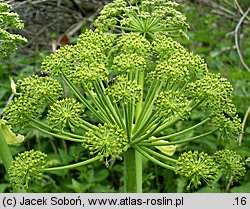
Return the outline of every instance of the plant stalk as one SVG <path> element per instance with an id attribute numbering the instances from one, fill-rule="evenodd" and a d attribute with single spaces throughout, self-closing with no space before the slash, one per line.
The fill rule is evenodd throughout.
<path id="1" fill-rule="evenodd" d="M 125 166 L 124 167 L 125 187 L 125 192 L 130 193 L 141 193 L 142 191 L 142 157 L 140 153 L 132 147 L 126 151 L 125 156 L 124 162 Z M 135 110 L 135 123 L 138 122 L 139 116 L 141 114 L 142 106 L 142 98 L 141 101 L 137 103 Z M 144 72 L 142 72 L 144 71 L 138 72 L 138 83 L 142 88 L 143 90 L 144 84 Z"/>
<path id="2" fill-rule="evenodd" d="M 125 187 L 125 192 L 128 193 L 141 193 L 142 191 L 142 173 L 141 156 L 135 149 L 131 147 L 126 151 L 124 159 L 124 167 Z"/>

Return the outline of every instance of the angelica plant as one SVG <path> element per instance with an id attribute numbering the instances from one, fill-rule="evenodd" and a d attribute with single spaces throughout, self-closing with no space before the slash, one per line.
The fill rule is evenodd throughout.
<path id="1" fill-rule="evenodd" d="M 57 138 L 77 143 L 93 157 L 85 161 L 59 167 L 50 167 L 44 161 L 44 154 L 41 158 L 41 163 L 33 161 L 33 157 L 24 158 L 34 154 L 29 152 L 14 160 L 9 170 L 10 180 L 16 188 L 25 189 L 32 177 L 28 175 L 19 180 L 20 176 L 16 170 L 18 165 L 25 167 L 23 173 L 30 174 L 30 170 L 39 165 L 39 169 L 32 173 L 74 168 L 98 161 L 108 167 L 111 161 L 124 159 L 125 192 L 142 192 L 142 158 L 144 157 L 156 164 L 179 174 L 190 180 L 188 187 L 197 186 L 205 182 L 211 185 L 220 173 L 226 174 L 230 181 L 239 179 L 245 172 L 244 165 L 241 158 L 235 153 L 230 157 L 230 151 L 222 150 L 212 156 L 203 152 L 191 151 L 186 152 L 178 157 L 174 155 L 179 146 L 200 139 L 206 140 L 207 136 L 214 133 L 220 133 L 220 140 L 226 141 L 236 139 L 241 130 L 240 120 L 236 113 L 236 109 L 231 100 L 233 88 L 227 80 L 219 75 L 210 73 L 203 59 L 199 56 L 187 50 L 172 38 L 185 34 L 188 26 L 183 15 L 175 9 L 176 4 L 166 0 L 140 1 L 116 0 L 104 8 L 95 23 L 96 30 L 87 30 L 79 37 L 76 45 L 68 45 L 58 50 L 46 58 L 42 64 L 42 68 L 49 76 L 41 77 L 34 75 L 17 82 L 16 95 L 4 112 L 4 119 L 16 132 L 20 132 L 26 128 L 31 127 Z M 169 131 L 176 123 L 188 121 L 195 109 L 205 112 L 200 122 L 187 128 L 174 133 Z M 184 138 L 188 132 L 199 130 L 202 126 L 206 126 L 208 131 L 189 138 Z M 72 94 L 65 93 L 65 84 Z M 92 115 L 87 118 L 87 113 Z"/>

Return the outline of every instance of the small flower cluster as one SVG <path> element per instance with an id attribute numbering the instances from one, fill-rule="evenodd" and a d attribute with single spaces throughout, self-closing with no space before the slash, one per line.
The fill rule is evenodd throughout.
<path id="1" fill-rule="evenodd" d="M 222 78 L 219 74 L 215 74 L 209 73 L 206 75 L 201 79 L 199 79 L 195 82 L 189 83 L 187 87 L 187 92 L 190 96 L 192 98 L 197 98 L 204 99 L 204 98 L 208 101 L 203 104 L 204 107 L 215 109 L 217 108 L 221 108 L 221 104 L 229 98 L 231 97 L 233 90 L 233 89 L 230 83 L 224 78 Z"/>
<path id="2" fill-rule="evenodd" d="M 8 172 L 9 172 L 9 178 L 10 182 L 13 187 L 15 192 L 24 192 L 28 189 L 29 183 L 29 182 L 42 180 L 43 174 L 43 170 L 49 165 L 46 163 L 46 159 L 47 155 L 39 151 L 29 150 L 31 151 L 26 151 L 22 153 L 19 153 L 12 162 Z"/>
<path id="3" fill-rule="evenodd" d="M 236 109 L 231 100 L 231 96 L 233 91 L 231 84 L 224 78 L 223 78 L 218 74 L 213 74 L 209 73 L 202 78 L 188 84 L 185 90 L 190 99 L 197 99 L 203 101 L 201 104 L 202 109 L 211 112 L 210 116 L 211 118 L 211 124 L 218 128 L 222 138 L 224 139 L 229 138 L 236 138 L 241 132 L 241 124 L 240 120 L 236 114 Z"/>
<path id="4" fill-rule="evenodd" d="M 192 53 L 188 52 L 177 43 L 172 40 L 173 39 L 167 38 L 169 39 L 162 39 L 168 41 L 163 44 L 160 40 L 160 45 L 156 45 L 158 41 L 153 42 L 154 46 L 153 48 L 154 52 L 159 60 L 158 59 L 157 65 L 154 70 L 147 75 L 148 81 L 152 81 L 153 79 L 164 80 L 170 89 L 174 85 L 179 84 L 179 87 L 183 87 L 187 82 L 195 81 L 197 79 L 202 78 L 207 74 L 208 70 L 206 65 L 203 59 L 199 56 Z"/>
<path id="5" fill-rule="evenodd" d="M 153 51 L 158 60 L 163 61 L 169 59 L 170 57 L 171 56 L 177 53 L 184 52 L 186 51 L 184 47 L 179 43 L 175 41 L 171 38 L 163 35 L 156 34 L 155 38 L 152 43 L 152 45 Z"/>
<path id="6" fill-rule="evenodd" d="M 121 53 L 120 52 L 124 53 L 133 54 L 134 53 L 140 56 L 145 56 L 145 58 L 147 54 L 150 53 L 151 49 L 151 43 L 144 37 L 138 33 L 136 33 L 130 32 L 132 33 L 123 34 L 118 40 L 116 45 L 115 46 L 114 52 L 117 54 Z"/>
<path id="7" fill-rule="evenodd" d="M 57 52 L 46 58 L 46 59 L 42 64 L 42 68 L 50 74 L 54 76 L 63 75 L 67 76 L 74 84 L 86 87 L 91 88 L 93 82 L 99 80 L 99 79 L 107 81 L 108 70 L 105 68 L 108 63 L 107 50 L 110 49 L 114 41 L 114 35 L 110 34 L 105 34 L 96 30 L 96 32 L 89 30 L 82 34 L 79 38 L 77 44 L 73 46 L 66 46 L 57 50 Z"/>
<path id="8" fill-rule="evenodd" d="M 67 125 L 71 128 L 72 131 L 81 124 L 81 119 L 84 115 L 83 114 L 83 109 L 82 105 L 75 100 L 76 99 L 66 98 L 67 99 L 60 100 L 53 104 L 50 108 L 47 115 L 48 120 L 51 127 L 58 127 L 63 130 Z"/>
<path id="9" fill-rule="evenodd" d="M 156 33 L 160 33 L 169 36 L 182 36 L 187 37 L 186 32 L 188 27 L 185 16 L 175 9 L 178 4 L 168 1 L 154 0 L 150 1 L 146 0 L 141 0 L 138 5 L 138 1 L 115 0 L 114 2 L 109 4 L 104 7 L 99 16 L 95 22 L 94 25 L 104 31 L 108 31 L 116 29 L 119 29 L 130 32 L 137 32 L 145 35 L 151 37 Z"/>
<path id="10" fill-rule="evenodd" d="M 19 19 L 19 15 L 17 13 L 9 12 L 11 8 L 11 6 L 5 3 L 0 2 L 0 35 L 1 39 L 0 50 L 0 58 L 6 57 L 9 53 L 14 51 L 16 50 L 16 46 L 19 45 L 23 44 L 27 42 L 27 40 L 20 35 L 16 34 L 12 34 L 7 31 L 11 27 L 19 29 L 22 29 L 24 25 L 22 21 Z"/>
<path id="11" fill-rule="evenodd" d="M 17 84 L 17 90 L 18 94 L 27 96 L 28 97 L 33 99 L 42 106 L 46 106 L 45 105 L 54 103 L 61 95 L 62 97 L 62 88 L 60 84 L 54 79 L 48 76 L 42 77 L 44 76 L 41 77 L 37 75 L 33 75 L 31 76 L 26 78 L 22 80 L 19 80 Z"/>
<path id="12" fill-rule="evenodd" d="M 125 103 L 125 104 L 129 101 L 133 101 L 136 103 L 141 100 L 142 94 L 142 90 L 140 86 L 141 85 L 138 85 L 136 81 L 128 81 L 128 79 L 126 77 L 122 76 L 117 76 L 115 82 L 107 88 L 105 93 L 110 96 L 113 97 L 115 102 L 120 103 Z"/>
<path id="13" fill-rule="evenodd" d="M 187 188 L 189 190 L 192 183 L 196 187 L 202 183 L 201 180 L 203 180 L 207 183 L 212 184 L 213 180 L 215 180 L 218 174 L 221 173 L 223 178 L 225 177 L 231 183 L 234 181 L 238 181 L 240 177 L 244 176 L 246 170 L 244 167 L 244 163 L 242 163 L 242 158 L 235 152 L 231 150 L 221 150 L 216 152 L 213 156 L 210 156 L 204 152 L 198 153 L 198 151 L 193 151 L 195 152 L 189 151 L 184 153 L 178 158 L 177 165 L 175 172 L 178 174 L 190 179 L 190 183 Z"/>
<path id="14" fill-rule="evenodd" d="M 229 139 L 233 139 L 237 138 L 242 131 L 242 126 L 240 118 L 236 114 L 234 111 L 225 111 L 222 109 L 211 114 L 212 119 L 211 120 L 211 124 L 219 129 L 220 137 L 222 141 L 228 141 Z M 228 104 L 226 105 L 231 105 L 229 104 Z M 224 107 L 229 107 L 227 106 L 226 106 Z"/>
<path id="15" fill-rule="evenodd" d="M 244 163 L 242 163 L 242 158 L 235 152 L 231 150 L 219 150 L 221 151 L 217 151 L 214 156 L 214 159 L 218 166 L 218 169 L 225 175 L 227 180 L 234 181 L 238 181 L 246 172 L 246 170 L 244 166 Z"/>
<path id="16" fill-rule="evenodd" d="M 112 47 L 116 37 L 116 35 L 109 33 L 104 33 L 96 29 L 95 31 L 89 30 L 88 29 L 85 33 L 80 35 L 77 41 L 78 44 L 80 45 L 84 45 L 84 47 L 91 48 L 94 46 L 96 46 L 103 52 L 107 52 Z"/>
<path id="17" fill-rule="evenodd" d="M 192 183 L 195 187 L 196 187 L 202 184 L 201 180 L 203 180 L 207 183 L 208 183 L 212 182 L 215 178 L 217 174 L 217 168 L 215 163 L 212 157 L 207 154 L 203 152 L 199 153 L 198 151 L 191 152 L 193 151 L 189 151 L 184 153 L 178 158 L 177 164 L 177 167 L 175 171 L 178 174 L 190 179 L 190 183 L 187 188 L 189 190 Z"/>
<path id="18" fill-rule="evenodd" d="M 91 155 L 97 154 L 100 158 L 101 162 L 105 160 L 105 165 L 108 166 L 108 157 L 122 159 L 121 155 L 126 151 L 125 145 L 126 146 L 128 142 L 128 140 L 124 131 L 116 126 L 116 125 L 107 124 L 103 124 L 103 125 L 99 124 L 98 129 L 95 131 L 91 131 L 87 132 L 84 140 L 83 147 L 89 150 Z"/>
<path id="19" fill-rule="evenodd" d="M 125 75 L 130 75 L 128 80 L 136 80 L 136 75 L 133 79 L 133 76 L 138 74 L 138 72 L 142 72 L 145 71 L 148 66 L 148 62 L 152 61 L 151 60 L 151 43 L 144 37 L 137 33 L 133 33 L 125 34 L 117 39 L 117 42 L 113 47 L 110 52 L 110 57 L 112 56 L 113 57 L 111 65 L 111 68 L 114 72 Z"/>
<path id="20" fill-rule="evenodd" d="M 49 77 L 40 77 L 36 75 L 25 78 L 17 83 L 17 90 L 18 92 L 16 96 L 10 103 L 6 109 L 4 113 L 4 117 L 13 128 L 19 129 L 24 127 L 28 125 L 30 118 L 36 118 L 41 116 L 47 106 L 55 102 L 58 98 L 62 96 L 62 88 L 60 84 L 56 80 Z"/>
<path id="21" fill-rule="evenodd" d="M 181 114 L 184 109 L 189 103 L 188 99 L 185 96 L 185 95 L 177 91 L 170 90 L 168 91 L 163 91 L 159 93 L 154 102 L 154 106 L 156 113 L 159 113 L 162 117 L 162 114 L 166 116 L 165 114 L 169 114 L 171 113 L 173 115 L 178 114 L 182 115 Z"/>
<path id="22" fill-rule="evenodd" d="M 135 53 L 132 53 L 128 54 L 122 53 L 114 58 L 112 68 L 112 70 L 117 71 L 122 73 L 126 73 L 138 71 L 142 71 L 146 69 L 146 62 L 145 58 Z"/>

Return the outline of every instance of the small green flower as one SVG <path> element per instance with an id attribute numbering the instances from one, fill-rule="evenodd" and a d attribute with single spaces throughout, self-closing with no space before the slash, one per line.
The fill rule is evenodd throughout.
<path id="1" fill-rule="evenodd" d="M 136 103 L 136 102 L 140 101 L 140 100 L 142 96 L 142 90 L 135 80 L 128 81 L 128 80 L 126 77 L 122 76 L 117 76 L 116 79 L 112 85 L 108 86 L 108 87 L 105 92 L 108 95 L 114 98 L 115 102 L 120 103 L 125 103 L 133 101 Z"/>
<path id="2" fill-rule="evenodd" d="M 217 74 L 208 73 L 207 75 L 206 75 L 202 78 L 188 84 L 186 90 L 187 94 L 192 98 L 199 99 L 203 99 L 207 100 L 201 105 L 205 108 L 209 108 L 216 109 L 221 108 L 222 104 L 223 102 L 223 104 L 231 97 L 233 90 L 232 86 L 229 81 Z"/>
<path id="3" fill-rule="evenodd" d="M 69 74 L 66 72 L 73 70 L 74 70 L 75 63 L 74 65 L 75 60 L 78 56 L 75 51 L 74 46 L 69 45 L 65 45 L 67 46 L 62 47 L 55 52 L 55 53 L 48 56 L 46 58 L 42 63 L 42 69 L 47 72 L 51 75 L 53 76 L 57 76 L 62 74 L 62 72 L 65 72 L 65 74 Z"/>
<path id="4" fill-rule="evenodd" d="M 38 106 L 37 101 L 32 99 L 32 98 L 25 96 L 17 96 L 19 97 L 13 99 L 9 104 L 5 110 L 4 113 L 3 119 L 7 121 L 11 126 L 14 130 L 14 132 L 17 132 L 26 127 L 29 125 L 30 118 L 35 118 L 40 117 L 44 109 Z"/>
<path id="5" fill-rule="evenodd" d="M 8 172 L 9 172 L 9 179 L 12 186 L 15 192 L 23 192 L 27 191 L 30 182 L 38 181 L 42 180 L 43 175 L 43 171 L 47 166 L 46 159 L 47 155 L 39 151 L 29 150 L 31 151 L 26 151 L 22 153 L 19 153 L 12 162 Z"/>
<path id="6" fill-rule="evenodd" d="M 81 123 L 81 119 L 84 115 L 83 114 L 83 109 L 82 105 L 75 100 L 70 98 L 67 98 L 62 100 L 58 101 L 51 106 L 48 112 L 47 116 L 49 123 L 52 127 L 58 127 L 63 130 L 67 125 L 71 128 L 72 131 L 74 131 L 74 127 L 78 127 Z"/>
<path id="7" fill-rule="evenodd" d="M 235 151 L 229 150 L 219 150 L 221 151 L 217 151 L 214 155 L 214 159 L 218 166 L 218 168 L 226 178 L 226 179 L 232 181 L 230 182 L 237 181 L 246 173 L 246 170 L 242 161 L 242 159 Z"/>
<path id="8" fill-rule="evenodd" d="M 93 62 L 93 63 L 86 64 L 88 63 L 82 63 L 77 66 L 72 74 L 72 76 L 69 76 L 73 81 L 76 84 L 80 84 L 85 88 L 93 89 L 92 88 L 93 82 L 97 82 L 101 80 L 106 81 L 108 77 L 108 71 L 104 65 L 99 63 Z"/>
<path id="9" fill-rule="evenodd" d="M 135 33 L 131 32 L 133 33 L 124 34 L 119 38 L 115 47 L 114 52 L 119 54 L 119 52 L 126 53 L 134 54 L 134 53 L 138 55 L 138 56 L 147 57 L 147 54 L 150 53 L 151 48 L 151 44 L 150 43 L 146 38 L 141 35 L 137 33 Z"/>
<path id="10" fill-rule="evenodd" d="M 54 103 L 58 98 L 62 96 L 62 88 L 58 81 L 50 77 L 40 77 L 36 75 L 34 75 L 17 82 L 17 91 L 22 95 L 24 95 L 34 100 L 41 106 L 45 106 Z"/>
<path id="11" fill-rule="evenodd" d="M 80 45 L 84 45 L 85 47 L 89 47 L 96 46 L 103 52 L 107 52 L 113 45 L 115 41 L 116 35 L 114 34 L 108 33 L 104 33 L 101 31 L 97 29 L 94 31 L 90 30 L 86 30 L 83 34 L 80 35 L 77 41 L 78 44 Z"/>
<path id="12" fill-rule="evenodd" d="M 150 82 L 154 79 L 160 80 L 164 80 L 166 88 L 169 89 L 173 88 L 175 86 L 180 89 L 185 88 L 188 83 L 197 79 L 201 79 L 207 74 L 208 70 L 204 60 L 200 58 L 200 56 L 194 54 L 186 51 L 177 44 L 170 39 L 162 39 L 168 41 L 165 43 L 159 43 L 163 45 L 153 47 L 154 53 L 158 58 L 156 68 L 147 74 L 147 81 Z M 155 42 L 152 43 L 155 44 Z"/>
<path id="13" fill-rule="evenodd" d="M 178 174 L 190 179 L 190 183 L 187 188 L 188 190 L 190 189 L 190 185 L 192 184 L 196 187 L 202 184 L 201 180 L 203 180 L 207 183 L 209 183 L 213 181 L 216 177 L 217 173 L 217 168 L 215 163 L 212 157 L 205 153 L 204 152 L 198 153 L 198 151 L 189 151 L 184 153 L 178 158 L 177 164 L 177 167 L 175 171 L 177 175 Z"/>
<path id="14" fill-rule="evenodd" d="M 96 131 L 92 131 L 92 130 L 86 133 L 83 145 L 82 146 L 90 151 L 90 154 L 93 155 L 95 154 L 101 157 L 99 160 L 104 161 L 105 158 L 105 165 L 108 166 L 108 157 L 121 159 L 123 154 L 126 150 L 125 146 L 127 145 L 128 141 L 128 140 L 124 131 L 116 126 L 117 125 L 105 124 L 103 125 L 99 124 L 98 128 Z"/>
<path id="15" fill-rule="evenodd" d="M 112 68 L 115 72 L 116 71 L 123 73 L 126 73 L 142 71 L 146 69 L 146 62 L 145 58 L 135 53 L 123 53 L 115 57 L 114 58 Z"/>
<path id="16" fill-rule="evenodd" d="M 114 42 L 115 35 L 109 34 L 105 34 L 97 30 L 94 31 L 88 30 L 79 37 L 76 45 L 72 46 L 68 45 L 59 49 L 53 54 L 47 57 L 43 63 L 42 62 L 42 67 L 45 71 L 54 76 L 60 76 L 64 75 L 69 79 L 75 84 L 79 86 L 83 86 L 86 88 L 92 88 L 92 82 L 99 80 L 108 80 L 108 71 L 106 67 L 109 61 L 107 57 L 107 52 L 111 47 Z"/>
<path id="17" fill-rule="evenodd" d="M 179 43 L 173 40 L 172 38 L 157 34 L 155 37 L 155 38 L 152 43 L 152 46 L 154 54 L 157 56 L 158 60 L 163 61 L 167 59 L 169 59 L 170 56 L 175 54 L 178 53 L 182 52 L 184 53 L 186 51 L 184 47 Z"/>
<path id="18" fill-rule="evenodd" d="M 173 114 L 171 115 L 177 114 L 181 116 L 183 115 L 183 110 L 189 103 L 188 99 L 185 96 L 185 95 L 177 91 L 170 90 L 168 91 L 162 91 L 156 98 L 154 102 L 154 106 L 156 113 L 167 116 L 171 114 Z"/>
<path id="19" fill-rule="evenodd" d="M 211 124 L 219 129 L 220 137 L 221 140 L 223 141 L 227 141 L 231 139 L 235 139 L 237 140 L 239 136 L 242 131 L 242 127 L 241 120 L 238 116 L 234 114 L 230 111 L 225 111 L 222 109 L 217 111 L 216 111 L 211 114 Z"/>

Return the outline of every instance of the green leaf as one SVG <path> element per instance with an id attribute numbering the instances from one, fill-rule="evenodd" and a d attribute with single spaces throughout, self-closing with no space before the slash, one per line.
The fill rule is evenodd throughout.
<path id="1" fill-rule="evenodd" d="M 107 169 L 103 169 L 101 170 L 95 174 L 94 179 L 94 181 L 99 182 L 105 180 L 109 175 L 109 173 Z"/>
<path id="2" fill-rule="evenodd" d="M 85 187 L 87 186 L 79 182 L 72 178 L 72 189 L 76 192 L 81 192 L 85 191 L 86 188 Z"/>
<path id="3" fill-rule="evenodd" d="M 213 187 L 207 186 L 197 191 L 197 193 L 220 193 L 221 192 L 219 188 L 215 187 Z"/>
<path id="4" fill-rule="evenodd" d="M 16 135 L 11 131 L 9 126 L 7 124 L 6 126 L 6 121 L 1 119 L 0 120 L 0 125 L 2 129 L 4 137 L 8 145 L 9 144 L 15 144 L 20 143 L 24 141 L 24 136 L 19 134 L 17 135 Z"/>
<path id="5" fill-rule="evenodd" d="M 0 193 L 4 193 L 6 189 L 6 187 L 7 189 L 10 185 L 6 183 L 2 183 L 1 185 L 0 183 Z"/>
<path id="6" fill-rule="evenodd" d="M 175 153 L 176 149 L 176 146 L 172 145 L 167 145 L 169 146 L 154 146 L 163 153 L 167 155 L 171 156 Z M 162 142 L 163 144 L 167 142 L 168 141 L 163 140 L 159 140 L 161 141 L 157 141 L 161 143 Z"/>
<path id="7" fill-rule="evenodd" d="M 231 190 L 232 193 L 249 193 L 250 191 L 250 182 L 246 183 L 245 183 L 242 185 L 237 187 L 233 187 Z"/>

